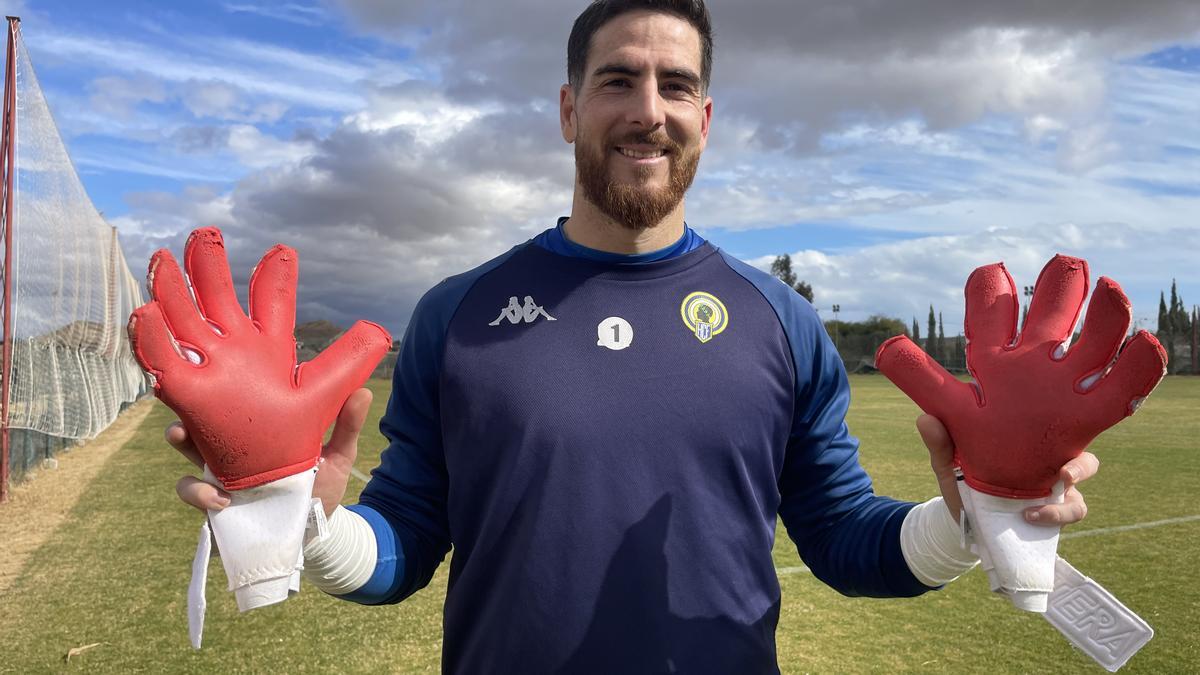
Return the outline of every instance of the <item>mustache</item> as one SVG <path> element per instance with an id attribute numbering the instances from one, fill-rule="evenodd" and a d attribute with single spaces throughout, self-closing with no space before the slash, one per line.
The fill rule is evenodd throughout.
<path id="1" fill-rule="evenodd" d="M 616 140 L 614 145 L 653 145 L 662 148 L 668 152 L 674 154 L 678 154 L 682 147 L 672 139 L 664 132 L 660 130 L 653 132 L 637 132 L 625 135 Z"/>

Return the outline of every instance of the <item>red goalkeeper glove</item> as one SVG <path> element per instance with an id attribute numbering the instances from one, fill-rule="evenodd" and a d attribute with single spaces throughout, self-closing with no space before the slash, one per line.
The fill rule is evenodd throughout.
<path id="1" fill-rule="evenodd" d="M 975 380 L 974 386 L 955 378 L 905 336 L 892 337 L 879 348 L 876 358 L 877 367 L 924 411 L 942 420 L 955 444 L 955 458 L 969 486 L 981 492 L 997 496 L 1023 499 L 1049 496 L 1062 466 L 1078 455 L 1100 433 L 1134 412 L 1165 374 L 1166 352 L 1151 334 L 1143 330 L 1127 340 L 1132 306 L 1116 282 L 1101 276 L 1091 300 L 1078 343 L 1066 349 L 1088 293 L 1089 278 L 1086 260 L 1058 255 L 1047 264 L 1038 278 L 1023 332 L 1017 333 L 1019 306 L 1015 284 L 1001 262 L 976 269 L 966 282 L 966 363 Z"/>
<path id="2" fill-rule="evenodd" d="M 297 365 L 294 326 L 298 268 L 296 251 L 279 244 L 265 254 L 249 280 L 249 317 L 241 309 L 235 294 L 220 230 L 211 227 L 195 230 L 186 243 L 184 263 L 194 291 L 195 303 L 172 255 L 166 249 L 156 252 L 150 262 L 148 284 L 152 301 L 134 311 L 128 327 L 137 362 L 154 377 L 155 394 L 177 413 L 208 467 L 227 491 L 254 487 L 313 468 L 318 462 L 323 436 L 349 395 L 367 379 L 391 345 L 390 334 L 380 326 L 362 320 L 311 362 Z"/>

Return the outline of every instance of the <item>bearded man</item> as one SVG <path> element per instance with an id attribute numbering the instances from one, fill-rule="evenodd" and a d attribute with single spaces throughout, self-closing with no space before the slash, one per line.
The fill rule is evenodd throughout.
<path id="1" fill-rule="evenodd" d="M 576 177 L 572 212 L 554 227 L 471 271 L 443 280 L 419 301 L 403 341 L 382 431 L 390 443 L 356 505 L 340 507 L 370 395 L 359 391 L 343 408 L 314 489 L 330 518 L 331 534 L 305 547 L 306 574 L 314 584 L 339 597 L 369 605 L 397 603 L 426 585 L 453 545 L 444 622 L 443 670 L 450 673 L 778 672 L 774 639 L 781 593 L 772 559 L 777 514 L 813 574 L 846 595 L 915 596 L 948 582 L 977 562 L 958 542 L 958 497 L 951 472 L 949 435 L 934 417 L 919 421 L 944 496 L 919 505 L 875 496 L 845 422 L 850 393 L 844 367 L 814 309 L 795 291 L 708 243 L 684 222 L 684 199 L 709 136 L 713 105 L 708 93 L 712 59 L 712 27 L 703 0 L 597 0 L 576 20 L 568 44 L 568 82 L 560 90 L 561 135 L 575 149 Z M 1065 503 L 1030 510 L 1041 524 L 1073 522 L 1083 517 L 1083 500 L 1070 485 L 1095 473 L 1097 460 L 1086 453 L 1062 469 L 1068 489 Z M 228 501 L 214 486 L 187 477 L 178 484 L 182 499 L 201 508 L 219 508 Z M 191 457 L 196 456 L 181 426 L 172 426 L 167 439 Z"/>

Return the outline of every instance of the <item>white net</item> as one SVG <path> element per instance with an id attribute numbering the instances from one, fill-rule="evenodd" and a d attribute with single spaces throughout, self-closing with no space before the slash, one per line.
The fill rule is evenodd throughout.
<path id="1" fill-rule="evenodd" d="M 136 398 L 144 388 L 144 378 L 130 352 L 125 324 L 132 310 L 143 302 L 140 287 L 128 269 L 114 228 L 109 226 L 89 199 L 69 157 L 47 106 L 18 30 L 16 46 L 16 124 L 12 270 L 4 271 L 12 277 L 12 362 L 9 395 L 9 428 L 31 430 L 53 436 L 78 439 L 94 437 L 115 419 L 123 404 Z"/>

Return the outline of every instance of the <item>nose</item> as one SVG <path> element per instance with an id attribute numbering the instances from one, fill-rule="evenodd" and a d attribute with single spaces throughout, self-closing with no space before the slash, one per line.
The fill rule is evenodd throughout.
<path id="1" fill-rule="evenodd" d="M 631 98 L 627 119 L 630 124 L 642 127 L 649 131 L 665 125 L 665 115 L 657 82 L 652 78 L 646 78 L 637 88 L 635 93 Z"/>

